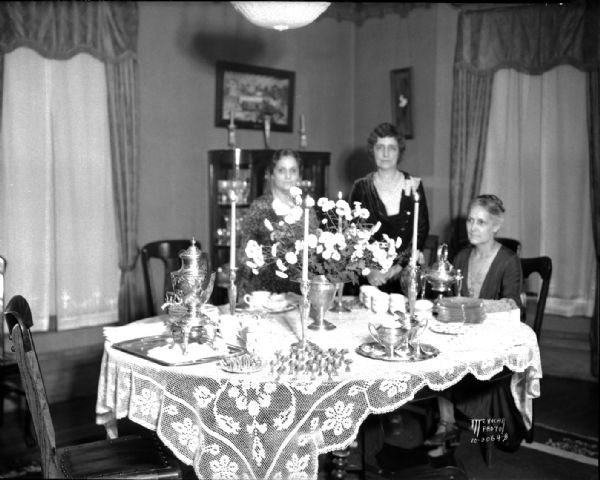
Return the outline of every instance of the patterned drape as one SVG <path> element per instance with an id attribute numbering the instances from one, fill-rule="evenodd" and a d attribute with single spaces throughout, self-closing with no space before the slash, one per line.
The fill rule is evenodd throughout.
<path id="1" fill-rule="evenodd" d="M 119 323 L 126 323 L 135 318 L 134 299 L 134 268 L 137 256 L 138 187 L 139 167 L 139 107 L 136 52 L 138 29 L 138 7 L 136 2 L 1 2 L 0 7 L 0 68 L 3 63 L 2 56 L 23 45 L 34 50 L 46 58 L 59 59 L 68 59 L 79 53 L 87 53 L 106 63 L 111 150 L 113 170 L 114 201 L 119 247 L 119 266 L 121 270 L 121 282 L 119 296 Z"/>
<path id="2" fill-rule="evenodd" d="M 590 164 L 590 187 L 592 207 L 592 230 L 596 255 L 596 287 L 595 306 L 590 333 L 590 343 L 592 347 L 591 369 L 594 376 L 598 376 L 599 361 L 598 356 L 600 301 L 600 69 L 596 68 L 588 73 L 588 110 L 587 115 L 588 119 Z"/>
<path id="3" fill-rule="evenodd" d="M 559 65 L 568 64 L 588 73 L 590 159 L 593 221 L 597 263 L 600 243 L 598 236 L 600 220 L 599 142 L 598 69 L 600 65 L 600 8 L 595 1 L 580 4 L 512 6 L 479 10 L 463 10 L 459 16 L 455 55 L 451 137 L 451 215 L 456 222 L 465 213 L 469 201 L 478 193 L 483 169 L 493 74 L 499 69 L 510 68 L 532 75 L 543 73 Z M 598 290 L 600 285 L 597 281 L 596 306 L 591 328 L 592 374 L 598 375 L 598 316 L 600 312 Z"/>

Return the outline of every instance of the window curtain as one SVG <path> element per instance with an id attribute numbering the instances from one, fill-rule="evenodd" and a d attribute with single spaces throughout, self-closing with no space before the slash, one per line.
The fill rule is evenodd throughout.
<path id="1" fill-rule="evenodd" d="M 1 2 L 0 7 L 0 57 L 22 46 L 33 49 L 45 58 L 68 59 L 79 53 L 87 53 L 105 63 L 114 203 L 119 251 L 118 263 L 121 273 L 118 301 L 119 323 L 127 323 L 136 318 L 135 289 L 135 274 L 134 269 L 137 257 L 137 232 L 139 177 L 139 107 L 136 52 L 137 48 L 138 11 L 136 2 Z"/>
<path id="2" fill-rule="evenodd" d="M 511 69 L 503 69 L 495 72 L 484 169 L 480 192 L 497 194 L 503 199 L 507 212 L 501 235 L 522 240 L 522 257 L 546 255 L 552 257 L 554 274 L 551 282 L 546 312 L 567 316 L 592 316 L 594 304 L 595 264 L 589 260 L 594 254 L 591 219 L 588 172 L 589 159 L 586 111 L 586 75 L 570 65 L 562 65 L 540 75 L 527 75 Z"/>
<path id="3" fill-rule="evenodd" d="M 113 203 L 104 64 L 87 54 L 79 54 L 66 61 L 48 60 L 29 48 L 20 47 L 5 55 L 5 99 L 3 111 L 3 146 L 4 156 L 0 171 L 0 203 L 3 221 L 0 242 L 4 251 L 17 267 L 12 271 L 8 287 L 11 296 L 19 292 L 27 297 L 32 307 L 35 330 L 49 330 L 49 319 L 56 318 L 56 328 L 60 330 L 117 322 L 117 290 L 119 277 L 114 212 L 105 206 Z"/>
<path id="4" fill-rule="evenodd" d="M 600 258 L 597 226 L 600 222 L 598 200 L 598 150 L 597 73 L 600 63 L 600 21 L 599 6 L 595 1 L 581 4 L 514 6 L 476 10 L 465 9 L 459 14 L 454 66 L 453 102 L 452 106 L 450 202 L 452 219 L 457 222 L 465 213 L 467 202 L 480 190 L 486 148 L 488 119 L 478 122 L 479 112 L 488 110 L 492 92 L 491 79 L 497 70 L 510 68 L 531 75 L 538 75 L 560 65 L 571 65 L 586 73 L 588 81 L 588 105 L 592 104 L 596 92 L 596 102 L 588 111 L 589 148 L 591 177 L 590 187 L 593 204 L 591 208 L 597 267 Z M 596 305 L 591 328 L 593 373 L 597 375 L 598 329 L 598 294 L 596 294 Z M 469 77 L 468 72 L 473 73 L 470 77 L 489 84 L 484 94 L 472 97 L 473 83 L 466 81 L 456 81 L 457 77 Z"/>

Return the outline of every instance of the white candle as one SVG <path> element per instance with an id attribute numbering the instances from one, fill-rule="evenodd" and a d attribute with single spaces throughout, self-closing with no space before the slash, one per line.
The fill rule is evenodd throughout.
<path id="1" fill-rule="evenodd" d="M 305 115 L 303 114 L 301 114 L 300 119 L 300 129 L 303 133 L 306 130 Z"/>
<path id="2" fill-rule="evenodd" d="M 230 127 L 234 127 L 234 115 L 233 110 L 230 110 L 229 115 L 229 125 Z"/>
<path id="3" fill-rule="evenodd" d="M 304 219 L 304 226 L 303 245 L 302 268 L 302 281 L 308 281 L 308 245 L 309 223 L 309 212 L 308 203 L 309 196 L 307 196 L 305 200 Z"/>
<path id="4" fill-rule="evenodd" d="M 417 237 L 418 225 L 419 203 L 419 195 L 416 191 L 414 194 L 414 211 L 413 226 L 412 247 L 411 262 L 411 266 L 416 266 L 417 262 Z"/>
<path id="5" fill-rule="evenodd" d="M 236 268 L 236 205 L 236 196 L 234 191 L 232 189 L 231 196 L 231 207 L 230 230 L 230 269 Z"/>
<path id="6" fill-rule="evenodd" d="M 343 224 L 343 220 L 341 215 L 338 215 L 338 232 L 341 233 L 342 231 Z M 338 200 L 341 200 L 343 195 L 341 191 L 338 191 Z"/>

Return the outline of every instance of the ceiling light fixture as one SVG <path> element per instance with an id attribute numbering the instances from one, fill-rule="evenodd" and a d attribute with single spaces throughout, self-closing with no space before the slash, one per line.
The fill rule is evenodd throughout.
<path id="1" fill-rule="evenodd" d="M 281 31 L 291 29 L 303 27 L 313 22 L 329 7 L 330 2 L 285 2 L 257 1 L 234 1 L 230 3 L 252 23 L 263 28 L 270 28 Z"/>

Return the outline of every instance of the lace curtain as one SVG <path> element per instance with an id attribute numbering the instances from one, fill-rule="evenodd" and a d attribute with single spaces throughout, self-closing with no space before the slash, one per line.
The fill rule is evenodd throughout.
<path id="1" fill-rule="evenodd" d="M 135 280 L 134 269 L 138 253 L 137 238 L 139 163 L 139 107 L 136 52 L 137 48 L 138 10 L 136 2 L 1 2 L 0 7 L 0 68 L 2 68 L 2 56 L 22 46 L 28 47 L 46 58 L 65 60 L 81 53 L 87 53 L 104 63 L 108 110 L 113 192 L 113 210 L 116 218 L 118 247 L 118 266 L 121 272 L 118 307 L 120 323 L 126 323 L 137 317 L 138 306 L 135 301 Z"/>
<path id="2" fill-rule="evenodd" d="M 0 202 L 4 227 L 0 236 L 0 245 L 15 267 L 11 271 L 7 289 L 9 296 L 19 293 L 28 298 L 35 316 L 34 327 L 41 330 L 48 329 L 49 318 L 55 317 L 59 330 L 117 322 L 118 264 L 114 212 L 105 206 L 112 204 L 112 188 L 110 170 L 110 154 L 104 64 L 86 54 L 79 54 L 67 61 L 47 60 L 28 48 L 20 47 L 5 56 L 5 101 L 3 107 L 3 154 Z"/>
<path id="3" fill-rule="evenodd" d="M 485 159 L 480 192 L 497 194 L 504 202 L 507 212 L 501 235 L 522 240 L 522 257 L 546 255 L 552 257 L 554 274 L 551 282 L 546 312 L 568 316 L 577 315 L 592 316 L 594 304 L 595 264 L 589 261 L 594 255 L 591 219 L 588 171 L 589 156 L 587 138 L 585 73 L 565 64 L 543 74 L 533 76 L 506 69 L 495 72 Z"/>
<path id="4" fill-rule="evenodd" d="M 587 109 L 591 200 L 592 221 L 597 265 L 600 258 L 598 234 L 600 219 L 600 212 L 598 188 L 600 184 L 599 141 L 594 132 L 598 132 L 598 69 L 600 65 L 600 7 L 595 1 L 579 4 L 554 4 L 505 7 L 462 11 L 459 16 L 455 57 L 455 79 L 453 91 L 451 146 L 451 213 L 457 228 L 471 198 L 480 191 L 486 147 L 492 91 L 492 79 L 496 71 L 507 68 L 532 75 L 540 74 L 560 65 L 571 65 L 586 73 L 588 86 Z M 592 372 L 597 376 L 599 294 L 596 289 L 596 302 L 590 334 L 592 350 Z"/>

